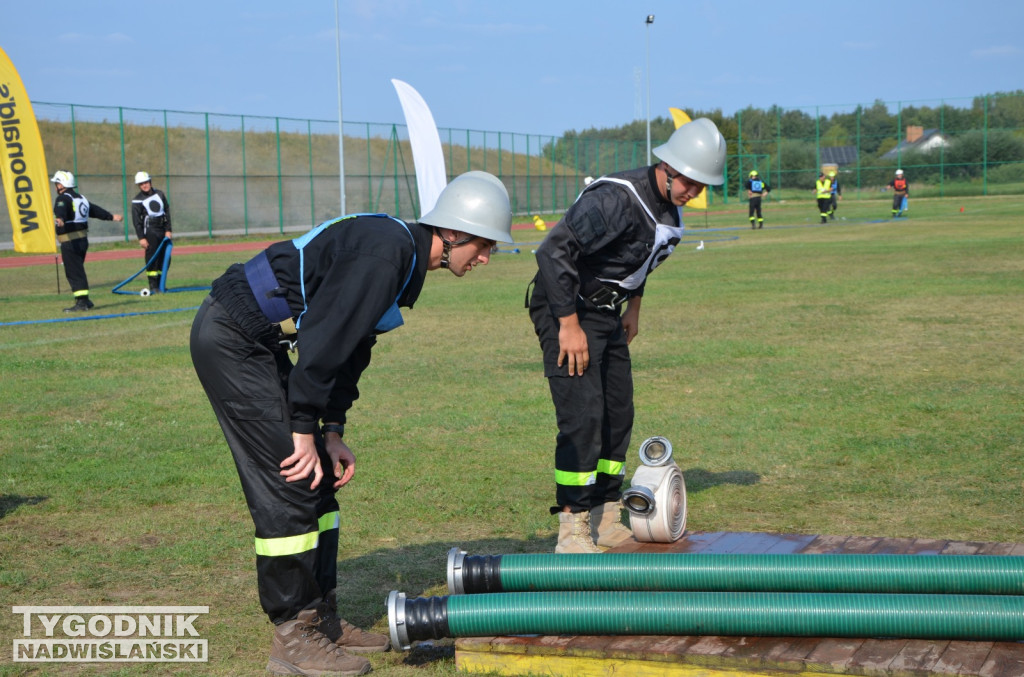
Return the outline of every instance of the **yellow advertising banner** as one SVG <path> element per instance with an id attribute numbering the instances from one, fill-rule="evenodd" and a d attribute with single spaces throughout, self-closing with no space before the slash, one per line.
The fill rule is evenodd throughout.
<path id="1" fill-rule="evenodd" d="M 41 137 L 31 104 L 19 75 L 5 52 L 0 47 L 0 172 L 11 221 L 15 251 L 25 253 L 56 253 L 56 244 L 49 181 Z"/>
<path id="2" fill-rule="evenodd" d="M 676 128 L 677 129 L 685 124 L 691 122 L 691 119 L 685 111 L 670 106 L 669 110 Z M 705 187 L 697 196 L 686 203 L 687 208 L 707 209 L 707 190 Z"/>

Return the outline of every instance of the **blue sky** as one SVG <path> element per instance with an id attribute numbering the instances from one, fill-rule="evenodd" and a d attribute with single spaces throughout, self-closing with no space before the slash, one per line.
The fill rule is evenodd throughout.
<path id="1" fill-rule="evenodd" d="M 439 127 L 552 135 L 571 130 L 617 126 L 647 116 L 647 57 L 649 44 L 651 117 L 667 116 L 669 106 L 733 112 L 749 105 L 794 107 L 886 101 L 931 102 L 1024 88 L 1024 2 L 1009 0 L 975 3 L 932 0 L 838 2 L 667 0 L 514 0 L 341 0 L 342 99 L 345 122 L 403 122 L 401 109 L 389 79 L 404 79 L 424 96 Z M 32 99 L 46 102 L 336 120 L 338 109 L 334 0 L 228 2 L 183 0 L 162 3 L 103 0 L 59 4 L 0 0 L 0 44 L 15 64 Z"/>

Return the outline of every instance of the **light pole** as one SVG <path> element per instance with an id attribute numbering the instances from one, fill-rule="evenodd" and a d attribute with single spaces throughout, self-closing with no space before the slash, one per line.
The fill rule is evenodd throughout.
<path id="1" fill-rule="evenodd" d="M 650 125 L 651 117 L 650 94 L 650 52 L 649 27 L 654 21 L 654 14 L 646 16 L 646 43 L 647 97 L 647 118 L 646 122 L 647 150 L 647 164 L 650 165 L 651 161 L 651 140 Z"/>

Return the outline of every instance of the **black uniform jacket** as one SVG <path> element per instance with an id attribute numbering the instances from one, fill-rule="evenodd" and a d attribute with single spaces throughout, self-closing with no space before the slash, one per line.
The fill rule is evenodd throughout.
<path id="1" fill-rule="evenodd" d="M 76 222 L 76 213 L 74 205 L 74 198 L 82 196 L 73 189 L 67 189 L 57 197 L 53 209 L 55 218 L 63 220 L 63 225 L 55 227 L 58 236 L 77 231 L 86 230 L 89 226 L 86 218 Z M 101 207 L 89 202 L 88 218 L 95 218 L 109 221 L 114 219 L 113 214 Z"/>
<path id="2" fill-rule="evenodd" d="M 336 221 L 307 243 L 301 253 L 302 274 L 300 278 L 300 252 L 291 240 L 275 243 L 266 250 L 271 267 L 298 324 L 298 357 L 287 381 L 292 432 L 313 433 L 319 420 L 344 423 L 347 410 L 358 396 L 357 381 L 370 360 L 370 352 L 377 334 L 376 326 L 387 309 L 394 303 L 411 268 L 414 250 L 417 258 L 411 278 L 398 303 L 410 309 L 421 292 L 427 269 L 432 231 L 429 226 L 411 223 L 405 226 L 386 216 L 355 216 Z M 236 264 L 213 283 L 212 294 L 251 337 L 275 348 L 279 334 L 258 309 L 241 264 Z"/>
<path id="3" fill-rule="evenodd" d="M 576 312 L 576 300 L 580 292 L 581 278 L 623 279 L 641 268 L 650 255 L 655 243 L 655 226 L 627 188 L 613 183 L 599 183 L 585 190 L 564 216 L 552 229 L 537 250 L 536 258 L 539 270 L 537 284 L 543 288 L 554 317 L 564 317 Z M 655 189 L 655 166 L 651 166 L 608 175 L 631 182 L 659 223 L 680 227 L 679 210 Z M 644 288 L 642 283 L 638 288 L 629 292 L 630 296 L 642 296 Z"/>

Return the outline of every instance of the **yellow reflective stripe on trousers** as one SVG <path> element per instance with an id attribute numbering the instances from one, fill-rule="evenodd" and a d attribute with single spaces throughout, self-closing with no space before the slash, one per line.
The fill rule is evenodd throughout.
<path id="1" fill-rule="evenodd" d="M 283 556 L 299 554 L 316 548 L 318 543 L 319 531 L 294 536 L 263 539 L 255 538 L 255 549 L 257 555 L 266 556 Z"/>
<path id="2" fill-rule="evenodd" d="M 319 523 L 319 533 L 333 529 L 339 529 L 340 517 L 339 511 L 332 511 L 334 512 L 327 513 L 321 516 L 318 521 Z"/>
<path id="3" fill-rule="evenodd" d="M 600 459 L 598 463 L 597 472 L 615 476 L 624 475 L 625 470 L 625 466 L 624 462 L 616 462 L 606 459 Z"/>
<path id="4" fill-rule="evenodd" d="M 565 486 L 587 486 L 595 484 L 596 480 L 596 472 L 578 472 L 562 471 L 556 469 L 556 483 Z"/>

